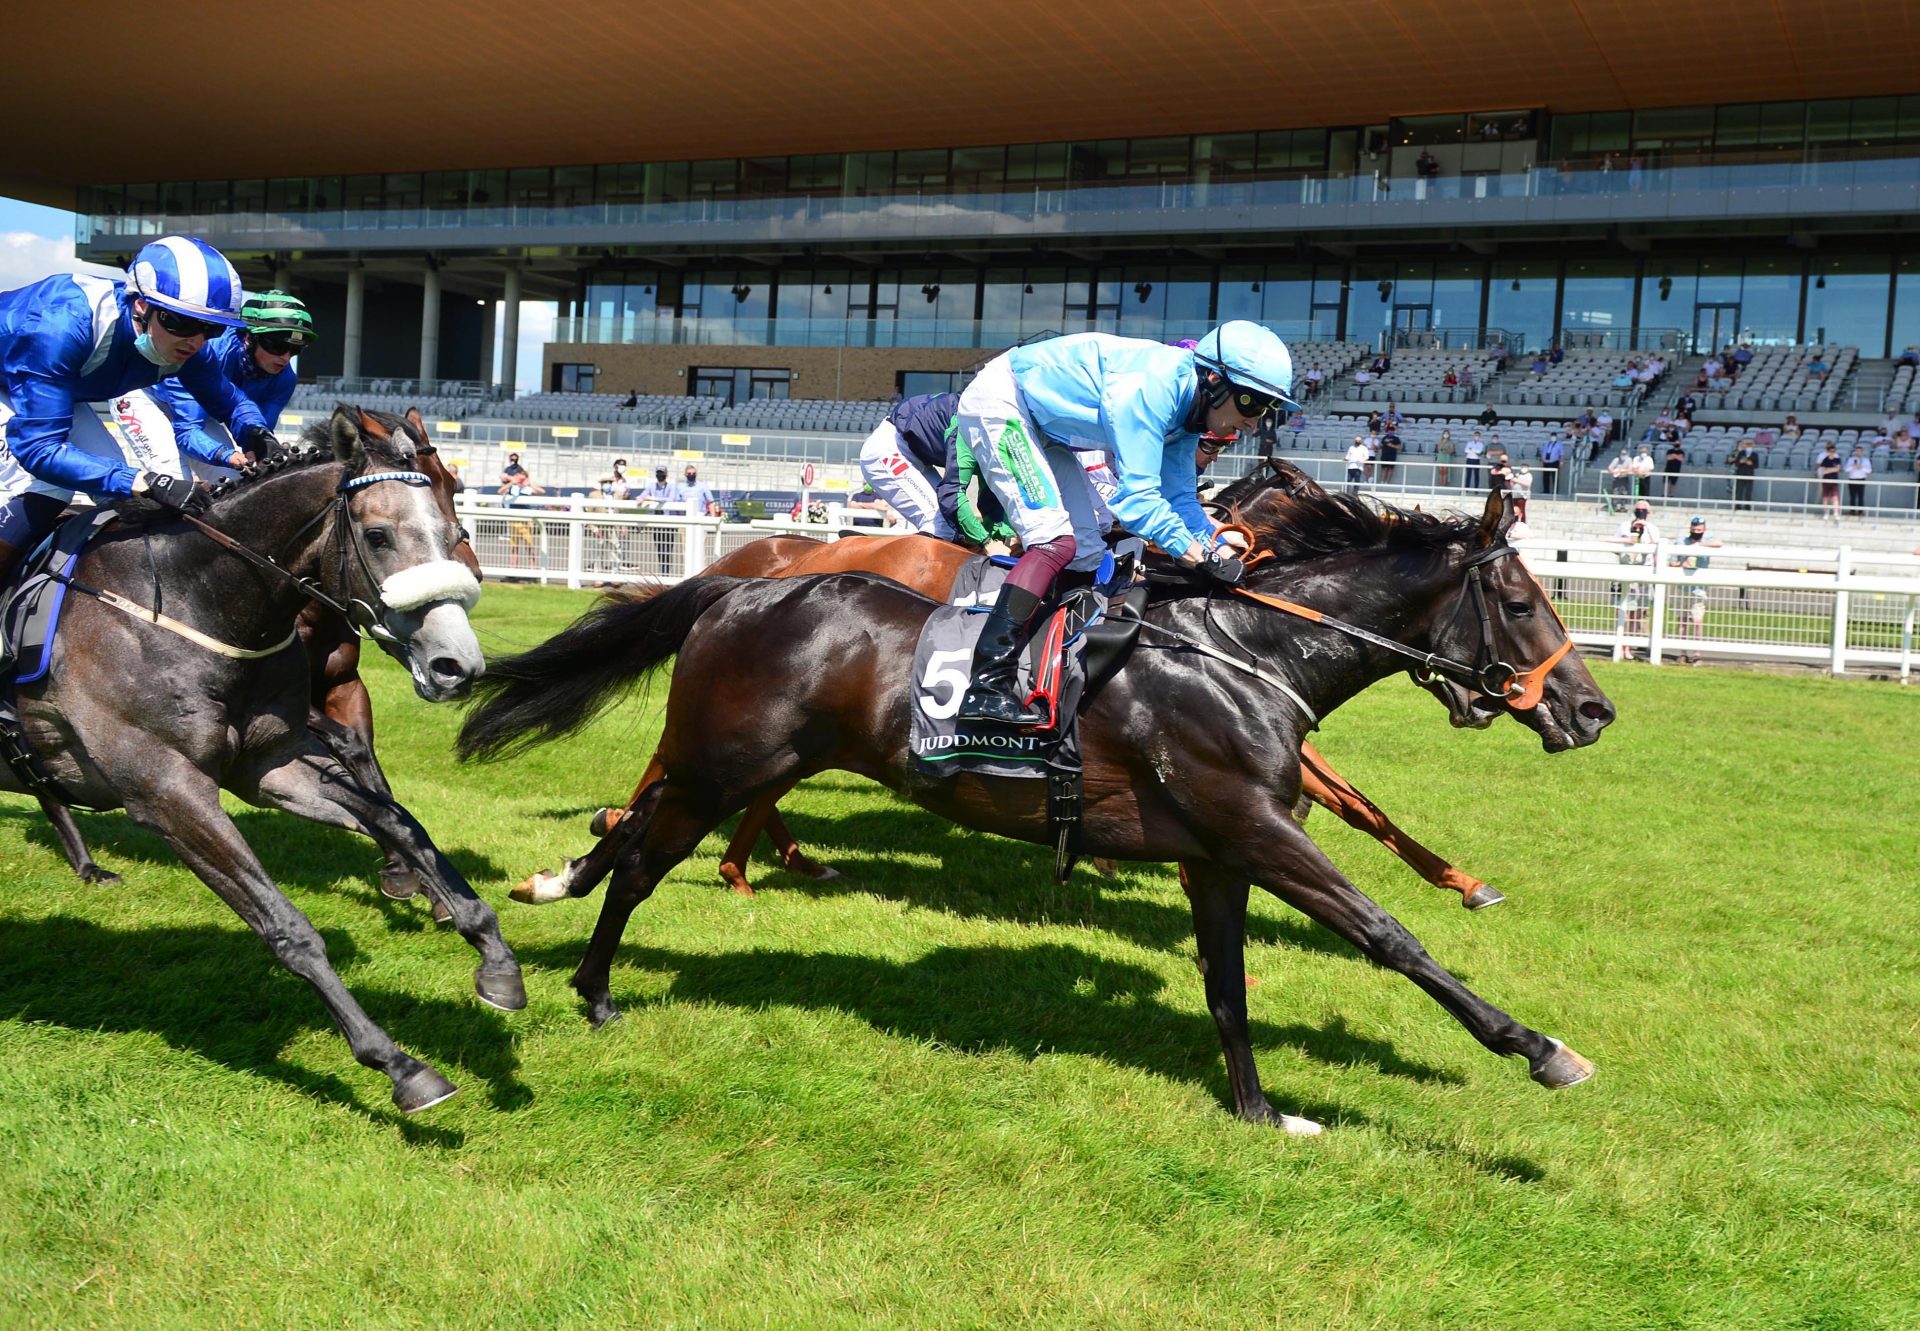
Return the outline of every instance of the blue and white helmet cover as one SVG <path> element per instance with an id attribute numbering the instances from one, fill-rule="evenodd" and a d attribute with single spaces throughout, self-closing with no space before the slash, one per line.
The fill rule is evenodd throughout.
<path id="1" fill-rule="evenodd" d="M 245 326 L 240 313 L 244 294 L 241 281 L 233 265 L 209 243 L 195 237 L 169 236 L 145 245 L 137 254 L 127 272 L 134 292 L 151 303 L 183 315 L 231 327 Z"/>

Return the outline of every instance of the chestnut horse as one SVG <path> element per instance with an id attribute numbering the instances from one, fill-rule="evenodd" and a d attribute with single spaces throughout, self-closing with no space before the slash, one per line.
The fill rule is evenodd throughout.
<path id="1" fill-rule="evenodd" d="M 1540 588 L 1505 539 L 1513 510 L 1495 493 L 1482 517 L 1436 518 L 1326 494 L 1299 498 L 1284 525 L 1249 523 L 1266 557 L 1232 593 L 1200 586 L 1163 587 L 1144 613 L 1143 645 L 1092 699 L 1081 720 L 1087 854 L 1180 865 L 1193 913 L 1207 1002 L 1220 1032 L 1236 1115 L 1299 1133 L 1319 1132 L 1319 1125 L 1275 1111 L 1261 1089 L 1248 1032 L 1243 951 L 1248 887 L 1257 884 L 1423 989 L 1492 1053 L 1525 1057 L 1533 1080 L 1552 1089 L 1586 1080 L 1593 1066 L 1571 1049 L 1492 1006 L 1437 963 L 1397 920 L 1351 885 L 1293 819 L 1303 736 L 1318 719 L 1413 657 L 1539 733 L 1548 752 L 1592 744 L 1615 717 Z M 844 769 L 880 782 L 922 807 L 975 830 L 1046 844 L 1049 819 L 1034 782 L 917 772 L 909 752 L 913 646 L 938 603 L 885 579 L 846 574 L 771 580 L 706 577 L 605 601 L 544 645 L 491 665 L 458 741 L 462 758 L 497 756 L 577 730 L 651 669 L 676 656 L 658 757 L 664 775 L 612 833 L 613 877 L 573 984 L 596 1027 L 616 1016 L 609 971 L 631 913 L 719 821 L 815 772 Z M 1210 641 L 1234 644 L 1234 654 L 1192 650 Z"/>
<path id="2" fill-rule="evenodd" d="M 959 545 L 925 536 L 851 536 L 829 543 L 806 537 L 773 536 L 754 541 L 714 561 L 703 574 L 755 578 L 783 578 L 839 572 L 866 572 L 886 577 L 944 603 L 960 570 L 975 555 Z M 1479 910 L 1505 900 L 1499 890 L 1456 868 L 1401 830 L 1371 801 L 1331 768 L 1311 743 L 1302 742 L 1301 757 L 1303 795 L 1379 841 L 1433 886 L 1459 893 L 1467 910 Z M 835 877 L 836 872 L 806 857 L 775 808 L 778 796 L 757 800 L 744 815 L 718 867 L 722 878 L 737 894 L 752 895 L 746 871 L 751 851 L 764 828 L 785 868 L 812 878 Z M 571 862 L 557 875 L 536 872 L 513 889 L 514 899 L 533 905 L 556 901 L 570 894 Z M 599 836 L 618 823 L 626 810 L 603 809 L 594 816 L 593 831 Z M 633 793 L 633 801 L 661 774 L 657 756 Z M 1264 490 L 1234 494 L 1239 485 L 1226 492 L 1230 511 Z M 1241 512 L 1245 517 L 1258 513 L 1257 500 Z M 1307 805 L 1301 804 L 1297 815 L 1304 820 Z"/>
<path id="3" fill-rule="evenodd" d="M 361 640 L 351 625 L 332 609 L 312 601 L 301 611 L 296 625 L 308 663 L 310 726 L 361 785 L 382 798 L 393 799 L 391 788 L 374 755 L 373 719 L 368 691 L 359 673 Z M 398 420 L 412 449 L 412 465 L 430 478 L 433 498 L 442 515 L 458 529 L 460 539 L 451 556 L 480 580 L 480 566 L 465 529 L 459 525 L 452 502 L 459 485 L 439 458 L 417 407 Z M 86 882 L 118 883 L 120 876 L 97 866 L 69 809 L 43 794 L 38 799 L 74 872 Z M 419 879 L 398 854 L 388 850 L 380 876 L 381 892 L 394 899 L 408 899 L 420 891 Z M 446 922 L 445 908 L 434 905 L 436 919 Z"/>

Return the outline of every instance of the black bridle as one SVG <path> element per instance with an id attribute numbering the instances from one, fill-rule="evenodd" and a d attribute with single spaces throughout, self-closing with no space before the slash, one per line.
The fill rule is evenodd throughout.
<path id="1" fill-rule="evenodd" d="M 338 552 L 339 584 L 347 598 L 344 602 L 325 590 L 316 580 L 297 575 L 274 558 L 257 551 L 191 514 L 179 514 L 183 519 L 227 551 L 284 582 L 309 599 L 335 611 L 360 636 L 376 642 L 386 652 L 405 663 L 405 647 L 385 622 L 390 610 L 382 597 L 380 580 L 374 575 L 361 531 L 352 516 L 351 499 L 355 492 L 389 479 L 413 486 L 431 486 L 431 478 L 420 471 L 375 471 L 341 478 L 333 499 L 290 537 L 283 547 L 283 556 L 314 528 L 329 519 L 334 519 L 334 540 Z M 367 585 L 367 598 L 352 596 L 354 562 Z"/>

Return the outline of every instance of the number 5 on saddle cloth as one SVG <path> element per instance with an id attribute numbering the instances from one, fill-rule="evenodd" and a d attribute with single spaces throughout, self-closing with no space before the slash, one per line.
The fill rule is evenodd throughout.
<path id="1" fill-rule="evenodd" d="M 930 615 L 918 640 L 913 663 L 912 711 L 909 741 L 915 778 L 941 781 L 961 773 L 1004 779 L 1047 779 L 1049 827 L 1055 847 L 1055 879 L 1064 882 L 1077 856 L 1081 810 L 1081 770 L 1077 718 L 1092 678 L 1095 687 L 1111 675 L 1138 632 L 1138 624 L 1104 619 L 1110 598 L 1130 592 L 1141 545 L 1133 539 L 1105 558 L 1095 587 L 1075 589 L 1053 603 L 1022 655 L 1017 681 L 1030 701 L 1044 701 L 1052 719 L 1047 725 L 1023 730 L 957 719 L 976 642 L 1004 571 L 984 557 L 963 568 L 954 585 L 951 603 Z"/>

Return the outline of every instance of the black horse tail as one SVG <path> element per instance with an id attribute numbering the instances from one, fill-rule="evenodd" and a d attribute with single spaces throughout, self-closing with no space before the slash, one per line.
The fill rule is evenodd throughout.
<path id="1" fill-rule="evenodd" d="M 676 654 L 702 614 L 747 579 L 701 576 L 663 590 L 655 588 L 610 595 L 566 629 L 536 648 L 492 663 L 474 687 L 477 704 L 467 717 L 455 749 L 461 761 L 498 759 L 566 735 L 584 726 L 614 701 L 620 691 Z"/>

